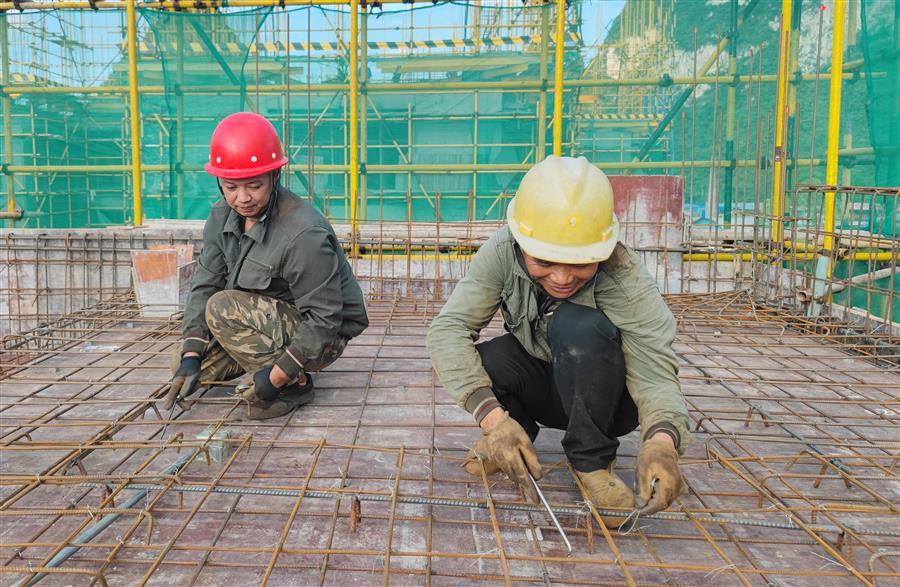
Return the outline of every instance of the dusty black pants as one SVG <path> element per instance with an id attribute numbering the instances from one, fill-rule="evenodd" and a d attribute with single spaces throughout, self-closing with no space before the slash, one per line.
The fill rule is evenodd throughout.
<path id="1" fill-rule="evenodd" d="M 576 470 L 586 472 L 604 468 L 614 459 L 619 445 L 618 438 L 634 430 L 638 424 L 637 409 L 625 387 L 625 364 L 618 330 L 601 310 L 564 302 L 556 310 L 551 317 L 549 336 L 552 359 L 549 363 L 531 356 L 510 333 L 476 345 L 498 401 L 534 440 L 539 430 L 538 423 L 549 427 L 566 430 L 562 443 L 566 455 Z"/>

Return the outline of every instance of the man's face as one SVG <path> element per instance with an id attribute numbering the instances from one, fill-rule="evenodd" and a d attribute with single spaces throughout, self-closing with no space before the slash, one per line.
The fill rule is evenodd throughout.
<path id="1" fill-rule="evenodd" d="M 228 205 L 240 215 L 245 218 L 255 219 L 264 213 L 268 205 L 273 186 L 273 178 L 269 172 L 249 178 L 241 179 L 220 179 L 219 182 Z"/>
<path id="2" fill-rule="evenodd" d="M 542 260 L 523 252 L 526 269 L 533 280 L 541 286 L 551 296 L 558 299 L 566 299 L 578 292 L 585 284 L 592 280 L 597 271 L 599 264 L 598 262 L 583 264 L 568 264 L 558 263 Z"/>

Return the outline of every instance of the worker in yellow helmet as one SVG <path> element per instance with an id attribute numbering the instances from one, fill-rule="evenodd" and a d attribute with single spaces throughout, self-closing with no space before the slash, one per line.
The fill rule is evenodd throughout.
<path id="1" fill-rule="evenodd" d="M 542 469 L 532 444 L 541 425 L 566 430 L 561 446 L 597 509 L 638 509 L 645 515 L 665 509 L 684 490 L 677 460 L 689 442 L 687 407 L 677 378 L 677 362 L 672 348 L 676 321 L 662 299 L 655 282 L 632 250 L 618 241 L 619 225 L 614 212 L 613 192 L 607 177 L 586 159 L 551 156 L 528 170 L 508 208 L 507 223 L 482 246 L 428 332 L 428 346 L 434 368 L 448 393 L 475 417 L 483 433 L 474 445 L 465 467 L 470 474 L 501 471 L 518 483 L 528 498 L 538 499 L 529 475 L 539 480 Z M 613 470 L 620 438 L 641 426 L 641 448 L 636 462 L 635 493 Z M 507 334 L 476 344 L 480 332 L 500 308 Z M 621 525 L 625 516 L 606 516 L 603 521 L 612 528 Z"/>

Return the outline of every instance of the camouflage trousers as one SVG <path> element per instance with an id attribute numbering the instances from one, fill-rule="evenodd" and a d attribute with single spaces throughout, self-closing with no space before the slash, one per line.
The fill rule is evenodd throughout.
<path id="1" fill-rule="evenodd" d="M 227 381 L 246 373 L 251 373 L 271 365 L 278 359 L 289 344 L 302 321 L 300 314 L 295 307 L 275 298 L 236 290 L 223 290 L 211 296 L 207 303 L 205 317 L 212 336 L 201 361 L 201 381 Z M 320 350 L 319 356 L 308 360 L 305 365 L 305 371 L 319 371 L 337 360 L 345 349 L 348 339 L 338 336 Z M 181 361 L 181 349 L 179 345 L 173 357 L 172 369 L 174 373 Z"/>

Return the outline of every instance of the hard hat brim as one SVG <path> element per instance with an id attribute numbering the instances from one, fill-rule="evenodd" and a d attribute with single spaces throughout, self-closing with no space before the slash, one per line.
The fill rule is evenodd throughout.
<path id="1" fill-rule="evenodd" d="M 524 252 L 533 257 L 546 261 L 565 264 L 582 264 L 606 261 L 611 255 L 618 241 L 619 231 L 619 223 L 614 213 L 610 238 L 604 241 L 599 241 L 585 245 L 571 246 L 549 243 L 524 235 L 519 229 L 518 223 L 515 219 L 515 198 L 510 203 L 507 210 L 507 220 L 509 228 L 514 238 Z"/>
<path id="2" fill-rule="evenodd" d="M 287 164 L 288 160 L 286 155 L 276 160 L 262 165 L 238 169 L 234 169 L 222 168 L 208 161 L 204 166 L 205 171 L 211 175 L 223 179 L 244 179 L 257 176 L 280 168 Z"/>

